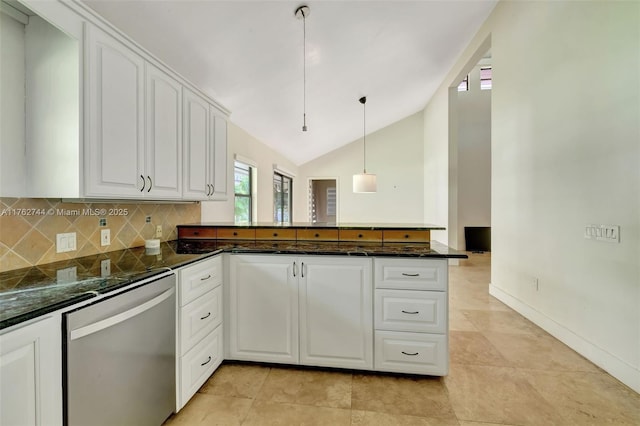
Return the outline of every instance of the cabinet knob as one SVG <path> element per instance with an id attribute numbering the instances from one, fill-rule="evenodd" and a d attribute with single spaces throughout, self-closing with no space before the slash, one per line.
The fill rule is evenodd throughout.
<path id="1" fill-rule="evenodd" d="M 194 230 L 193 235 L 197 235 L 195 236 L 199 235 L 199 231 L 195 231 Z"/>
<path id="2" fill-rule="evenodd" d="M 364 236 L 362 234 L 358 234 L 358 238 L 362 238 Z"/>
<path id="3" fill-rule="evenodd" d="M 407 238 L 409 238 L 409 234 L 405 234 L 404 237 L 405 238 L 409 239 Z"/>
<path id="4" fill-rule="evenodd" d="M 273 237 L 277 237 L 278 235 L 278 233 L 273 233 Z"/>
<path id="5" fill-rule="evenodd" d="M 317 232 L 315 235 L 316 239 L 317 238 L 320 236 Z"/>
<path id="6" fill-rule="evenodd" d="M 238 235 L 237 232 L 233 232 L 233 236 L 237 236 Z"/>

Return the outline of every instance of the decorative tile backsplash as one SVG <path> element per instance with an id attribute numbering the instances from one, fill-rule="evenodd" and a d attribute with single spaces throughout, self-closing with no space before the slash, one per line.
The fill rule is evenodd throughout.
<path id="1" fill-rule="evenodd" d="M 0 198 L 0 271 L 5 271 L 133 247 L 143 246 L 146 239 L 155 238 L 156 226 L 162 226 L 162 242 L 177 239 L 176 225 L 199 222 L 201 215 L 200 203 L 177 204 L 75 203 L 63 202 L 58 199 Z M 56 234 L 76 232 L 76 250 L 63 253 L 56 253 Z M 111 243 L 107 246 L 101 246 L 100 235 L 102 229 L 110 229 Z"/>

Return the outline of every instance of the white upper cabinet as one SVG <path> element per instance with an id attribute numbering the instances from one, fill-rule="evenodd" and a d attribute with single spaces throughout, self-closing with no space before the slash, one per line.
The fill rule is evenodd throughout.
<path id="1" fill-rule="evenodd" d="M 210 105 L 210 121 L 213 125 L 213 133 L 214 139 L 212 143 L 214 151 L 212 177 L 213 175 L 213 193 L 211 198 L 215 200 L 227 200 L 227 194 L 227 122 L 225 117 L 214 107 Z"/>
<path id="2" fill-rule="evenodd" d="M 227 200 L 227 124 L 226 117 L 215 107 L 209 104 L 206 99 L 187 89 L 184 89 L 183 103 L 184 107 L 184 184 L 183 198 L 191 200 Z"/>
<path id="3" fill-rule="evenodd" d="M 211 152 L 209 148 L 210 139 L 209 105 L 207 100 L 187 89 L 183 89 L 184 132 L 184 178 L 183 195 L 184 199 L 201 200 L 207 200 L 213 191 L 209 173 L 209 166 L 211 162 L 209 158 Z"/>
<path id="4" fill-rule="evenodd" d="M 149 181 L 145 191 L 155 198 L 180 198 L 182 194 L 182 86 L 174 79 L 167 74 L 151 64 L 146 63 L 146 126 L 145 167 L 146 175 Z"/>
<path id="5" fill-rule="evenodd" d="M 86 125 L 87 135 L 85 146 L 85 196 L 140 198 L 149 183 L 144 171 L 144 61 L 141 57 L 111 36 L 93 26 L 87 25 L 88 68 L 86 90 L 88 111 L 85 115 L 88 121 Z"/>

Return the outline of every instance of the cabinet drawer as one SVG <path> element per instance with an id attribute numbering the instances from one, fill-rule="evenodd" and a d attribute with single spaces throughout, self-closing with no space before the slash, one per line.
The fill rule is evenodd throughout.
<path id="1" fill-rule="evenodd" d="M 178 230 L 178 239 L 216 239 L 216 228 L 192 227 L 179 227 Z"/>
<path id="2" fill-rule="evenodd" d="M 382 241 L 382 231 L 378 230 L 339 230 L 339 237 L 340 241 L 359 241 L 378 242 Z"/>
<path id="3" fill-rule="evenodd" d="M 187 352 L 205 336 L 218 326 L 222 321 L 222 286 L 218 286 L 209 292 L 185 306 L 181 309 L 180 322 L 181 355 Z"/>
<path id="4" fill-rule="evenodd" d="M 375 370 L 382 371 L 436 375 L 441 376 L 448 374 L 448 352 L 446 335 L 418 333 L 375 331 Z"/>
<path id="5" fill-rule="evenodd" d="M 184 306 L 188 303 L 194 300 L 216 287 L 221 285 L 223 277 L 222 266 L 222 256 L 216 256 L 216 257 L 196 263 L 196 264 L 182 268 L 179 272 L 179 298 L 180 306 Z"/>
<path id="6" fill-rule="evenodd" d="M 426 230 L 406 230 L 408 231 L 400 230 L 383 230 L 383 242 L 420 242 L 424 243 L 430 241 L 430 231 Z"/>
<path id="7" fill-rule="evenodd" d="M 446 259 L 397 259 L 375 258 L 375 287 L 380 288 L 418 290 L 433 290 L 446 291 L 448 279 L 448 263 Z"/>
<path id="8" fill-rule="evenodd" d="M 296 229 L 268 228 L 260 228 L 255 230 L 255 240 L 296 240 Z"/>
<path id="9" fill-rule="evenodd" d="M 239 228 L 217 228 L 217 239 L 231 239 L 254 240 L 255 238 L 255 229 Z"/>
<path id="10" fill-rule="evenodd" d="M 297 229 L 297 240 L 307 240 L 330 241 L 338 241 L 338 229 Z"/>
<path id="11" fill-rule="evenodd" d="M 180 359 L 180 400 L 178 408 L 182 408 L 211 375 L 223 360 L 223 327 L 219 326 L 208 335 L 190 351 Z"/>
<path id="12" fill-rule="evenodd" d="M 437 333 L 445 333 L 447 329 L 447 296 L 446 292 L 433 291 L 387 290 L 377 289 L 375 293 L 375 328 L 379 330 Z"/>

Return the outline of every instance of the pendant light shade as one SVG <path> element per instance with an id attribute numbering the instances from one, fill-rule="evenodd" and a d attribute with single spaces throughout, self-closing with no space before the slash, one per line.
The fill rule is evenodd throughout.
<path id="1" fill-rule="evenodd" d="M 377 192 L 377 178 L 375 174 L 367 173 L 366 168 L 366 110 L 365 106 L 366 102 L 366 97 L 363 97 L 358 100 L 363 106 L 363 173 L 353 175 L 353 193 L 373 193 Z"/>

